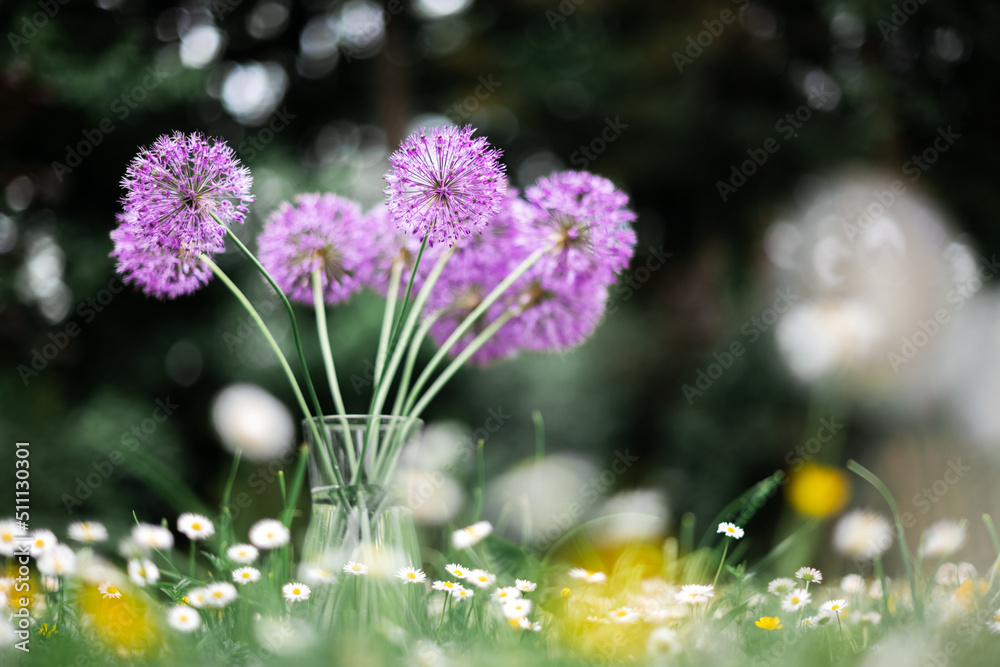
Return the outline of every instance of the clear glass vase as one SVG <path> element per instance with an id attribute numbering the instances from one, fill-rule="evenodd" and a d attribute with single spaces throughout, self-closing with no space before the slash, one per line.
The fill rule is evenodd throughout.
<path id="1" fill-rule="evenodd" d="M 302 423 L 310 447 L 309 470 L 312 495 L 312 513 L 303 546 L 303 577 L 313 590 L 313 616 L 322 628 L 350 631 L 355 630 L 382 629 L 394 625 L 405 630 L 417 630 L 426 624 L 426 600 L 423 586 L 406 582 L 395 576 L 402 567 L 421 567 L 421 554 L 411 511 L 399 504 L 389 485 L 401 447 L 419 433 L 422 422 L 418 419 L 388 416 L 329 416 Z M 355 564 L 353 571 L 344 571 L 348 564 Z"/>

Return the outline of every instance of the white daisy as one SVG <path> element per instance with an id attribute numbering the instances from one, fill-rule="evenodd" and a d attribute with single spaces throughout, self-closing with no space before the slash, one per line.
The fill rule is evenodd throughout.
<path id="1" fill-rule="evenodd" d="M 498 587 L 491 596 L 492 599 L 501 602 L 505 602 L 511 600 L 521 598 L 521 591 L 515 587 Z"/>
<path id="2" fill-rule="evenodd" d="M 821 584 L 823 580 L 822 572 L 817 569 L 809 567 L 802 567 L 795 572 L 795 577 L 809 583 Z"/>
<path id="3" fill-rule="evenodd" d="M 714 596 L 714 588 L 710 585 L 691 585 L 682 586 L 681 591 L 675 594 L 675 599 L 679 602 L 692 605 L 706 603 Z"/>
<path id="4" fill-rule="evenodd" d="M 453 598 L 460 600 L 471 599 L 474 595 L 473 591 L 469 589 L 462 588 L 460 589 L 452 589 L 451 594 Z"/>
<path id="5" fill-rule="evenodd" d="M 523 617 L 518 619 L 518 627 L 527 630 L 531 630 L 535 632 L 541 632 L 541 626 L 540 622 L 532 622 Z"/>
<path id="6" fill-rule="evenodd" d="M 110 582 L 103 582 L 98 588 L 99 591 L 104 599 L 119 599 L 122 597 L 122 593 Z"/>
<path id="7" fill-rule="evenodd" d="M 48 576 L 42 576 L 42 582 L 45 589 L 50 592 L 55 592 L 59 590 L 60 586 L 60 581 L 58 577 Z M 0 609 L 4 608 L 4 604 L 0 603 Z M 4 594 L 0 594 L 0 598 L 1 600 Z"/>
<path id="8" fill-rule="evenodd" d="M 531 592 L 536 590 L 537 584 L 528 580 L 516 579 L 515 584 L 516 589 L 520 591 L 527 592 Z"/>
<path id="9" fill-rule="evenodd" d="M 200 609 L 208 605 L 207 587 L 198 587 L 189 590 L 185 596 L 188 602 L 192 607 Z"/>
<path id="10" fill-rule="evenodd" d="M 145 550 L 153 549 L 163 551 L 171 549 L 174 543 L 174 539 L 172 533 L 167 529 L 161 526 L 147 523 L 142 523 L 137 525 L 132 529 L 131 536 L 133 543 L 139 548 Z"/>
<path id="11" fill-rule="evenodd" d="M 481 589 L 489 588 L 496 582 L 496 576 L 484 570 L 478 569 L 473 570 L 469 571 L 465 578 L 468 582 Z"/>
<path id="12" fill-rule="evenodd" d="M 583 568 L 573 568 L 568 573 L 570 577 L 584 580 L 589 583 L 604 583 L 607 578 L 605 573 L 599 571 L 593 572 Z"/>
<path id="13" fill-rule="evenodd" d="M 180 605 L 172 608 L 168 611 L 167 616 L 168 623 L 174 628 L 182 632 L 191 632 L 199 628 L 201 624 L 201 618 L 196 610 L 186 605 Z"/>
<path id="14" fill-rule="evenodd" d="M 924 533 L 920 545 L 919 554 L 921 558 L 937 558 L 950 556 L 965 546 L 967 539 L 966 522 L 949 519 L 945 519 L 932 524 Z"/>
<path id="15" fill-rule="evenodd" d="M 215 528 L 211 520 L 202 515 L 193 513 L 182 513 L 177 520 L 177 530 L 192 540 L 198 540 L 205 539 L 212 536 L 215 532 Z"/>
<path id="16" fill-rule="evenodd" d="M 241 564 L 249 564 L 254 562 L 259 556 L 259 552 L 257 548 L 249 544 L 237 544 L 228 548 L 226 552 L 226 557 L 232 561 Z"/>
<path id="17" fill-rule="evenodd" d="M 290 535 L 289 529 L 279 521 L 274 519 L 262 519 L 255 523 L 251 528 L 249 532 L 249 538 L 251 543 L 260 549 L 272 549 L 280 547 L 288 543 Z"/>
<path id="18" fill-rule="evenodd" d="M 783 598 L 781 606 L 784 611 L 801 611 L 811 600 L 811 594 L 803 589 L 797 589 L 790 592 Z"/>
<path id="19" fill-rule="evenodd" d="M 350 561 L 343 566 L 343 572 L 359 576 L 368 574 L 368 567 L 366 564 Z"/>
<path id="20" fill-rule="evenodd" d="M 811 629 L 818 627 L 819 621 L 822 619 L 818 616 L 805 617 L 800 623 L 800 626 Z"/>
<path id="21" fill-rule="evenodd" d="M 455 549 L 461 550 L 473 546 L 492 533 L 493 527 L 491 523 L 487 521 L 479 521 L 479 522 L 455 531 L 452 535 L 452 543 Z"/>
<path id="22" fill-rule="evenodd" d="M 879 625 L 882 619 L 881 614 L 875 611 L 870 611 L 862 615 L 861 622 L 865 622 L 870 623 L 874 625 Z"/>
<path id="23" fill-rule="evenodd" d="M 311 589 L 307 585 L 296 582 L 292 582 L 283 586 L 282 591 L 284 598 L 290 602 L 294 602 L 303 601 L 309 599 L 311 593 Z"/>
<path id="24" fill-rule="evenodd" d="M 44 529 L 33 531 L 31 535 L 31 542 L 29 546 L 30 555 L 37 559 L 53 547 L 57 545 L 58 541 L 52 531 Z"/>
<path id="25" fill-rule="evenodd" d="M 610 612 L 609 616 L 612 621 L 618 623 L 627 624 L 636 623 L 639 619 L 639 614 L 637 610 L 627 606 L 623 606 Z"/>
<path id="26" fill-rule="evenodd" d="M 308 565 L 302 568 L 302 577 L 308 582 L 315 584 L 327 584 L 334 581 L 334 575 L 330 572 L 323 569 L 317 565 Z"/>
<path id="27" fill-rule="evenodd" d="M 46 552 L 37 562 L 37 568 L 40 573 L 44 575 L 55 576 L 66 576 L 74 573 L 76 569 L 76 555 L 70 547 L 61 544 L 55 546 Z"/>
<path id="28" fill-rule="evenodd" d="M 108 539 L 108 532 L 104 525 L 98 522 L 92 522 L 85 521 L 71 523 L 68 527 L 68 532 L 69 538 L 75 541 L 89 543 L 102 542 Z"/>
<path id="29" fill-rule="evenodd" d="M 833 600 L 823 603 L 820 608 L 820 614 L 823 615 L 832 617 L 841 615 L 848 606 L 847 600 L 838 599 L 837 600 Z"/>
<path id="30" fill-rule="evenodd" d="M 732 523 L 720 523 L 718 527 L 717 532 L 725 535 L 730 538 L 739 539 L 744 536 L 744 530 Z"/>
<path id="31" fill-rule="evenodd" d="M 452 592 L 456 590 L 463 590 L 464 586 L 454 582 L 438 580 L 432 584 L 432 588 L 439 591 Z"/>
<path id="32" fill-rule="evenodd" d="M 158 568 L 151 560 L 145 559 L 133 559 L 128 562 L 128 574 L 130 579 L 138 586 L 143 586 L 156 583 L 160 579 L 160 574 Z"/>
<path id="33" fill-rule="evenodd" d="M 998 609 L 993 618 L 992 621 L 988 622 L 987 626 L 990 631 L 996 634 L 1000 634 L 1000 609 Z"/>
<path id="34" fill-rule="evenodd" d="M 836 550 L 849 557 L 866 560 L 870 560 L 888 550 L 893 545 L 893 530 L 892 525 L 887 518 L 880 514 L 870 510 L 855 510 L 843 516 L 838 523 L 833 533 L 833 543 Z"/>
<path id="35" fill-rule="evenodd" d="M 422 570 L 411 567 L 404 567 L 397 571 L 395 576 L 408 583 L 422 583 L 426 581 L 426 575 Z"/>
<path id="36" fill-rule="evenodd" d="M 449 563 L 445 568 L 448 573 L 455 578 L 460 579 L 465 579 L 471 570 L 459 564 L 453 563 Z"/>
<path id="37" fill-rule="evenodd" d="M 12 577 L 0 577 L 0 593 L 5 595 L 15 590 L 16 580 Z"/>
<path id="38" fill-rule="evenodd" d="M 678 654 L 681 650 L 681 646 L 677 636 L 676 630 L 668 627 L 657 627 L 650 635 L 647 641 L 647 653 L 653 656 L 672 654 Z"/>
<path id="39" fill-rule="evenodd" d="M 204 590 L 204 605 L 212 607 L 224 607 L 237 598 L 237 591 L 233 584 L 226 582 L 215 582 L 206 586 Z"/>
<path id="40" fill-rule="evenodd" d="M 261 572 L 256 568 L 248 566 L 246 566 L 233 570 L 232 577 L 234 583 L 244 585 L 257 582 L 261 577 Z"/>
<path id="41" fill-rule="evenodd" d="M 507 619 L 518 619 L 523 618 L 530 614 L 533 606 L 532 601 L 525 599 L 511 599 L 502 604 L 502 612 Z"/>
<path id="42" fill-rule="evenodd" d="M 21 525 L 13 520 L 4 520 L 0 522 L 0 554 L 9 557 L 14 555 L 14 551 L 17 544 L 17 538 L 23 536 L 26 532 Z"/>
<path id="43" fill-rule="evenodd" d="M 847 593 L 854 594 L 860 593 L 866 589 L 865 581 L 859 574 L 850 574 L 843 577 L 840 584 L 840 588 Z"/>
<path id="44" fill-rule="evenodd" d="M 783 577 L 772 580 L 768 585 L 768 592 L 780 597 L 794 589 L 796 585 L 793 579 Z"/>

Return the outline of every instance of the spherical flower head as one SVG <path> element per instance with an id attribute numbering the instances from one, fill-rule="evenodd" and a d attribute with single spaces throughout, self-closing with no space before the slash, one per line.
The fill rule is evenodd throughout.
<path id="1" fill-rule="evenodd" d="M 196 610 L 186 605 L 179 605 L 170 609 L 167 613 L 167 619 L 170 626 L 181 632 L 192 632 L 201 626 L 201 618 Z"/>
<path id="2" fill-rule="evenodd" d="M 292 603 L 307 600 L 311 594 L 311 589 L 305 584 L 297 582 L 291 582 L 284 585 L 282 589 L 282 593 L 286 600 Z"/>
<path id="3" fill-rule="evenodd" d="M 407 583 L 422 583 L 426 581 L 426 575 L 422 570 L 411 567 L 405 567 L 398 570 L 395 576 Z"/>
<path id="4" fill-rule="evenodd" d="M 507 185 L 504 166 L 499 162 L 501 152 L 491 148 L 485 138 L 473 138 L 474 128 L 467 126 L 461 129 L 448 126 L 418 130 L 405 139 L 398 150 L 390 158 L 392 169 L 385 175 L 387 202 L 390 214 L 400 229 L 418 238 L 427 237 L 430 247 L 441 243 L 450 246 L 474 233 L 481 232 L 500 208 Z"/>
<path id="5" fill-rule="evenodd" d="M 219 608 L 224 607 L 237 598 L 237 590 L 233 584 L 226 582 L 216 582 L 208 585 L 204 589 L 204 603 L 206 606 Z"/>
<path id="6" fill-rule="evenodd" d="M 258 239 L 260 262 L 290 299 L 309 305 L 314 303 L 312 276 L 314 271 L 319 271 L 324 302 L 333 304 L 345 301 L 368 281 L 373 272 L 376 247 L 371 234 L 365 228 L 360 207 L 357 203 L 332 194 L 299 194 L 294 205 L 285 202 L 271 215 Z"/>
<path id="7" fill-rule="evenodd" d="M 290 536 L 289 529 L 279 521 L 274 519 L 262 519 L 255 523 L 251 528 L 249 532 L 250 542 L 257 548 L 266 550 L 278 548 L 288 543 Z"/>
<path id="8" fill-rule="evenodd" d="M 775 595 L 779 596 L 779 597 L 789 592 L 795 588 L 795 583 L 792 579 L 786 578 L 777 578 L 768 583 L 768 592 Z"/>
<path id="9" fill-rule="evenodd" d="M 893 532 L 892 525 L 886 517 L 871 510 L 855 510 L 843 516 L 838 523 L 833 533 L 833 543 L 836 551 L 853 558 L 869 560 L 884 553 L 893 543 Z"/>
<path id="10" fill-rule="evenodd" d="M 681 603 L 693 605 L 708 603 L 714 595 L 714 587 L 710 585 L 699 585 L 691 584 L 682 586 L 679 592 L 675 594 L 675 599 Z"/>
<path id="11" fill-rule="evenodd" d="M 817 569 L 809 567 L 802 567 L 795 572 L 795 577 L 808 583 L 813 583 L 820 584 L 823 580 L 822 572 Z"/>
<path id="12" fill-rule="evenodd" d="M 962 548 L 967 540 L 967 532 L 965 522 L 948 519 L 944 519 L 933 524 L 925 531 L 921 541 L 919 552 L 920 558 L 942 558 L 950 556 Z"/>
<path id="13" fill-rule="evenodd" d="M 780 622 L 780 618 L 776 617 L 762 617 L 758 620 L 754 622 L 756 626 L 762 629 L 770 631 L 783 628 Z"/>
<path id="14" fill-rule="evenodd" d="M 823 603 L 820 608 L 820 615 L 831 617 L 842 615 L 848 606 L 847 600 L 838 599 L 837 600 L 833 600 Z"/>
<path id="15" fill-rule="evenodd" d="M 534 212 L 530 213 L 522 242 L 533 250 L 540 247 L 551 247 L 552 251 L 542 261 L 543 265 L 565 272 L 571 276 L 582 273 L 608 284 L 613 282 L 616 275 L 626 268 L 634 254 L 636 235 L 631 225 L 637 217 L 628 207 L 628 197 L 606 179 L 586 172 L 566 171 L 541 178 L 525 192 L 527 201 L 534 206 Z"/>
<path id="16" fill-rule="evenodd" d="M 87 543 L 91 543 L 102 542 L 108 539 L 108 533 L 106 528 L 101 523 L 84 521 L 71 523 L 68 527 L 68 534 L 69 538 L 75 541 Z"/>
<path id="17" fill-rule="evenodd" d="M 716 532 L 731 538 L 736 539 L 742 538 L 744 534 L 744 530 L 732 523 L 720 523 Z"/>
<path id="18" fill-rule="evenodd" d="M 420 252 L 421 240 L 409 234 L 403 233 L 396 224 L 385 203 L 379 203 L 365 215 L 362 226 L 375 250 L 373 270 L 366 276 L 367 286 L 384 297 L 388 297 L 390 274 L 393 266 L 398 266 L 401 273 L 401 281 L 397 297 L 403 296 L 417 256 Z M 419 291 L 427 267 L 433 265 L 434 253 L 426 249 L 420 261 L 424 271 L 418 269 L 413 288 L 414 292 Z"/>
<path id="19" fill-rule="evenodd" d="M 225 225 L 242 223 L 254 198 L 250 192 L 252 180 L 249 170 L 240 164 L 232 149 L 224 141 L 210 140 L 200 133 L 187 134 L 177 132 L 158 138 L 151 148 L 143 148 L 130 164 L 122 181 L 126 193 L 122 201 L 125 213 L 133 216 L 134 221 L 157 245 L 176 250 L 185 249 L 191 252 L 221 252 L 224 248 Z"/>
<path id="20" fill-rule="evenodd" d="M 143 586 L 156 583 L 160 577 L 159 571 L 155 563 L 148 559 L 130 559 L 128 563 L 128 575 L 132 582 L 139 586 Z"/>
<path id="21" fill-rule="evenodd" d="M 492 533 L 493 527 L 489 521 L 481 521 L 453 532 L 452 537 L 452 543 L 455 548 L 461 550 L 473 546 Z"/>
<path id="22" fill-rule="evenodd" d="M 259 556 L 259 552 L 257 548 L 249 544 L 237 544 L 228 548 L 226 552 L 226 557 L 230 560 L 236 563 L 243 564 L 253 563 Z"/>
<path id="23" fill-rule="evenodd" d="M 805 607 L 811 600 L 811 594 L 803 589 L 797 589 L 788 593 L 782 600 L 782 609 L 788 611 L 799 611 Z"/>
<path id="24" fill-rule="evenodd" d="M 212 272 L 199 258 L 197 253 L 186 248 L 175 249 L 162 245 L 146 231 L 134 224 L 125 216 L 119 216 L 120 225 L 110 233 L 115 246 L 109 256 L 117 260 L 116 270 L 122 277 L 124 283 L 133 285 L 149 296 L 161 299 L 170 299 L 189 294 L 201 288 L 212 278 Z"/>
<path id="25" fill-rule="evenodd" d="M 356 576 L 367 575 L 369 569 L 366 564 L 352 561 L 350 561 L 343 566 L 343 572 L 349 574 L 355 575 Z"/>
<path id="26" fill-rule="evenodd" d="M 216 532 L 212 521 L 203 515 L 192 513 L 183 513 L 178 517 L 177 522 L 178 531 L 185 535 L 191 540 L 200 540 L 205 539 L 211 536 Z"/>
<path id="27" fill-rule="evenodd" d="M 245 585 L 259 581 L 261 574 L 259 570 L 253 567 L 245 566 L 232 571 L 232 578 L 235 584 Z"/>
<path id="28" fill-rule="evenodd" d="M 65 576 L 73 574 L 76 570 L 76 555 L 72 549 L 68 546 L 59 544 L 50 549 L 37 560 L 37 569 L 41 574 L 51 576 Z"/>

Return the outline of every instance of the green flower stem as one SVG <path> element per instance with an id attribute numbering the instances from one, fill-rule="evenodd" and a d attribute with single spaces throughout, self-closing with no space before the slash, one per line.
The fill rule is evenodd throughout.
<path id="1" fill-rule="evenodd" d="M 298 356 L 308 391 L 316 412 L 316 416 L 321 418 L 323 414 L 307 365 L 296 318 L 291 305 L 286 296 L 272 277 L 253 254 L 232 231 L 229 226 L 223 225 L 229 237 L 237 247 L 251 262 L 264 277 L 281 299 L 289 317 Z"/>
<path id="2" fill-rule="evenodd" d="M 314 302 L 314 307 L 316 314 L 318 334 L 322 355 L 329 384 L 344 435 L 349 463 L 352 473 L 357 467 L 357 463 L 351 442 L 350 428 L 345 416 L 346 412 L 337 378 L 329 337 L 326 315 L 326 305 L 323 299 L 320 269 L 315 269 L 312 275 Z M 326 426 L 321 414 L 321 427 L 325 432 Z"/>
<path id="3" fill-rule="evenodd" d="M 410 345 L 393 408 L 392 415 L 396 416 L 400 415 L 412 375 L 413 370 L 419 350 L 429 330 L 438 319 L 445 313 L 442 309 L 431 314 L 423 320 L 413 337 Z"/>
<path id="4" fill-rule="evenodd" d="M 386 400 L 393 377 L 398 367 L 405 349 L 424 305 L 433 287 L 454 251 L 453 249 L 444 253 L 432 269 L 421 289 L 418 293 L 402 331 L 398 344 L 394 348 L 391 344 L 392 352 L 390 360 L 383 372 L 383 379 L 378 386 L 376 395 L 370 410 L 370 415 L 379 415 Z M 368 450 L 378 430 L 372 428 L 374 418 L 369 423 L 360 458 L 362 468 Z M 352 484 L 357 484 L 359 476 L 357 471 L 352 480 Z"/>
<path id="5" fill-rule="evenodd" d="M 375 365 L 374 377 L 381 377 L 388 353 L 390 327 L 393 320 L 402 273 L 403 263 L 394 261 L 391 268 L 386 302 L 381 329 Z"/>
<path id="6" fill-rule="evenodd" d="M 716 584 L 723 568 L 728 550 L 729 543 L 732 539 L 727 537 L 726 536 L 724 549 L 712 586 L 714 587 Z"/>
<path id="7" fill-rule="evenodd" d="M 436 368 L 451 349 L 498 298 L 519 278 L 545 254 L 552 248 L 544 247 L 535 251 L 511 272 L 463 321 L 439 349 L 418 378 L 406 402 L 403 413 L 413 416 L 417 416 L 421 410 L 411 409 L 416 401 L 419 392 L 430 378 Z"/>
<path id="8" fill-rule="evenodd" d="M 889 603 L 889 593 L 888 586 L 884 571 L 884 567 L 882 562 L 881 555 L 875 555 L 873 566 L 876 575 L 881 583 L 882 591 L 882 595 L 885 612 L 887 619 L 891 614 Z"/>
<path id="9" fill-rule="evenodd" d="M 289 526 L 295 510 L 296 500 L 300 494 L 306 473 L 309 449 L 307 446 L 303 445 L 300 449 L 299 458 L 292 479 L 290 490 L 286 501 L 282 519 L 285 525 Z"/>
<path id="10" fill-rule="evenodd" d="M 232 281 L 210 258 L 203 254 L 199 257 L 229 289 L 244 307 L 261 330 L 272 349 L 275 353 L 289 382 L 298 403 L 310 427 L 317 442 L 324 442 L 317 429 L 303 394 L 288 362 L 270 331 L 259 314 L 244 294 Z M 324 462 L 335 480 L 340 480 L 340 474 L 335 465 L 329 460 L 328 455 L 324 452 Z"/>
<path id="11" fill-rule="evenodd" d="M 220 546 L 220 551 L 224 551 L 227 546 L 233 544 L 234 535 L 232 529 L 232 515 L 230 509 L 230 500 L 240 462 L 242 455 L 242 450 L 238 449 L 234 455 L 232 467 L 225 486 L 222 498 L 219 535 L 222 542 Z"/>
<path id="12" fill-rule="evenodd" d="M 912 557 L 906 544 L 904 529 L 896 502 L 890 491 L 880 479 L 867 469 L 854 460 L 848 460 L 847 468 L 860 476 L 874 486 L 887 502 L 894 520 L 901 556 L 911 591 L 915 610 L 919 619 L 923 619 L 923 608 L 915 578 L 912 562 Z"/>
<path id="13" fill-rule="evenodd" d="M 480 348 L 508 321 L 517 314 L 516 310 L 508 309 L 478 335 L 460 354 L 456 356 L 435 381 L 427 390 L 408 415 L 415 418 L 419 416 L 429 403 L 464 363 Z M 444 350 L 450 347 L 447 343 L 440 350 Z"/>
<path id="14" fill-rule="evenodd" d="M 991 571 L 988 590 L 992 590 L 993 585 L 997 572 L 998 567 L 1000 567 L 1000 538 L 993 520 L 990 514 L 984 512 L 982 519 L 991 539 L 994 549 L 998 554 Z"/>

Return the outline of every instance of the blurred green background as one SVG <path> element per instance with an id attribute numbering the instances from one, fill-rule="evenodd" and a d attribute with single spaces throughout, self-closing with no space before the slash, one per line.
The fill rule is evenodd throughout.
<path id="1" fill-rule="evenodd" d="M 225 137 L 253 172 L 258 200 L 240 236 L 251 243 L 276 204 L 300 191 L 329 190 L 372 205 L 379 197 L 388 154 L 415 123 L 441 118 L 474 125 L 502 150 L 512 183 L 521 189 L 552 169 L 584 168 L 609 178 L 630 195 L 638 220 L 637 269 L 657 253 L 670 253 L 662 268 L 622 277 L 604 325 L 586 346 L 562 355 L 531 356 L 461 373 L 433 403 L 424 419 L 456 419 L 478 429 L 496 408 L 512 415 L 485 445 L 490 476 L 535 453 L 531 410 L 544 414 L 549 451 L 581 452 L 603 470 L 623 448 L 640 459 L 609 489 L 652 488 L 666 492 L 673 520 L 689 510 L 706 522 L 749 485 L 782 467 L 807 430 L 808 391 L 789 377 L 767 331 L 705 395 L 690 403 L 681 389 L 741 335 L 740 326 L 775 298 L 761 238 L 805 180 L 858 162 L 895 172 L 948 125 L 963 137 L 919 182 L 983 250 L 998 247 L 996 168 L 1000 7 L 991 2 L 674 2 L 626 0 L 487 0 L 361 1 L 225 0 L 177 3 L 136 0 L 3 1 L 0 14 L 5 36 L 0 55 L 0 462 L 10 472 L 14 440 L 32 442 L 32 523 L 58 526 L 85 516 L 124 529 L 133 510 L 148 518 L 175 513 L 143 475 L 149 457 L 185 481 L 209 507 L 217 503 L 230 460 L 210 422 L 211 400 L 230 381 L 258 382 L 292 408 L 294 399 L 258 335 L 235 347 L 226 337 L 239 331 L 246 315 L 217 281 L 192 296 L 164 304 L 115 286 L 110 240 L 123 172 L 138 147 L 173 129 Z M 343 378 L 362 377 L 375 345 L 382 303 L 366 293 L 333 313 L 334 353 Z M 167 398 L 179 407 L 70 516 L 63 498 Z M 850 424 L 841 458 L 864 457 L 894 430 L 863 410 Z M 780 147 L 747 183 L 723 200 L 716 185 L 770 137 L 780 137 Z M 833 92 L 790 139 L 776 132 L 776 123 L 805 104 L 816 81 Z M 269 298 L 260 279 L 231 251 L 220 262 L 259 304 Z M 53 342 L 64 348 L 36 374 L 24 374 L 36 351 Z M 349 410 L 364 412 L 369 395 L 344 385 Z M 321 364 L 308 312 L 301 314 L 316 373 Z M 272 484 L 253 517 L 274 513 L 280 500 Z M 13 507 L 13 474 L 2 473 L 0 508 Z M 758 535 L 774 529 L 779 511 L 755 519 Z M 275 310 L 267 319 L 286 334 L 282 313 Z M 971 518 L 990 507 L 963 508 Z"/>

